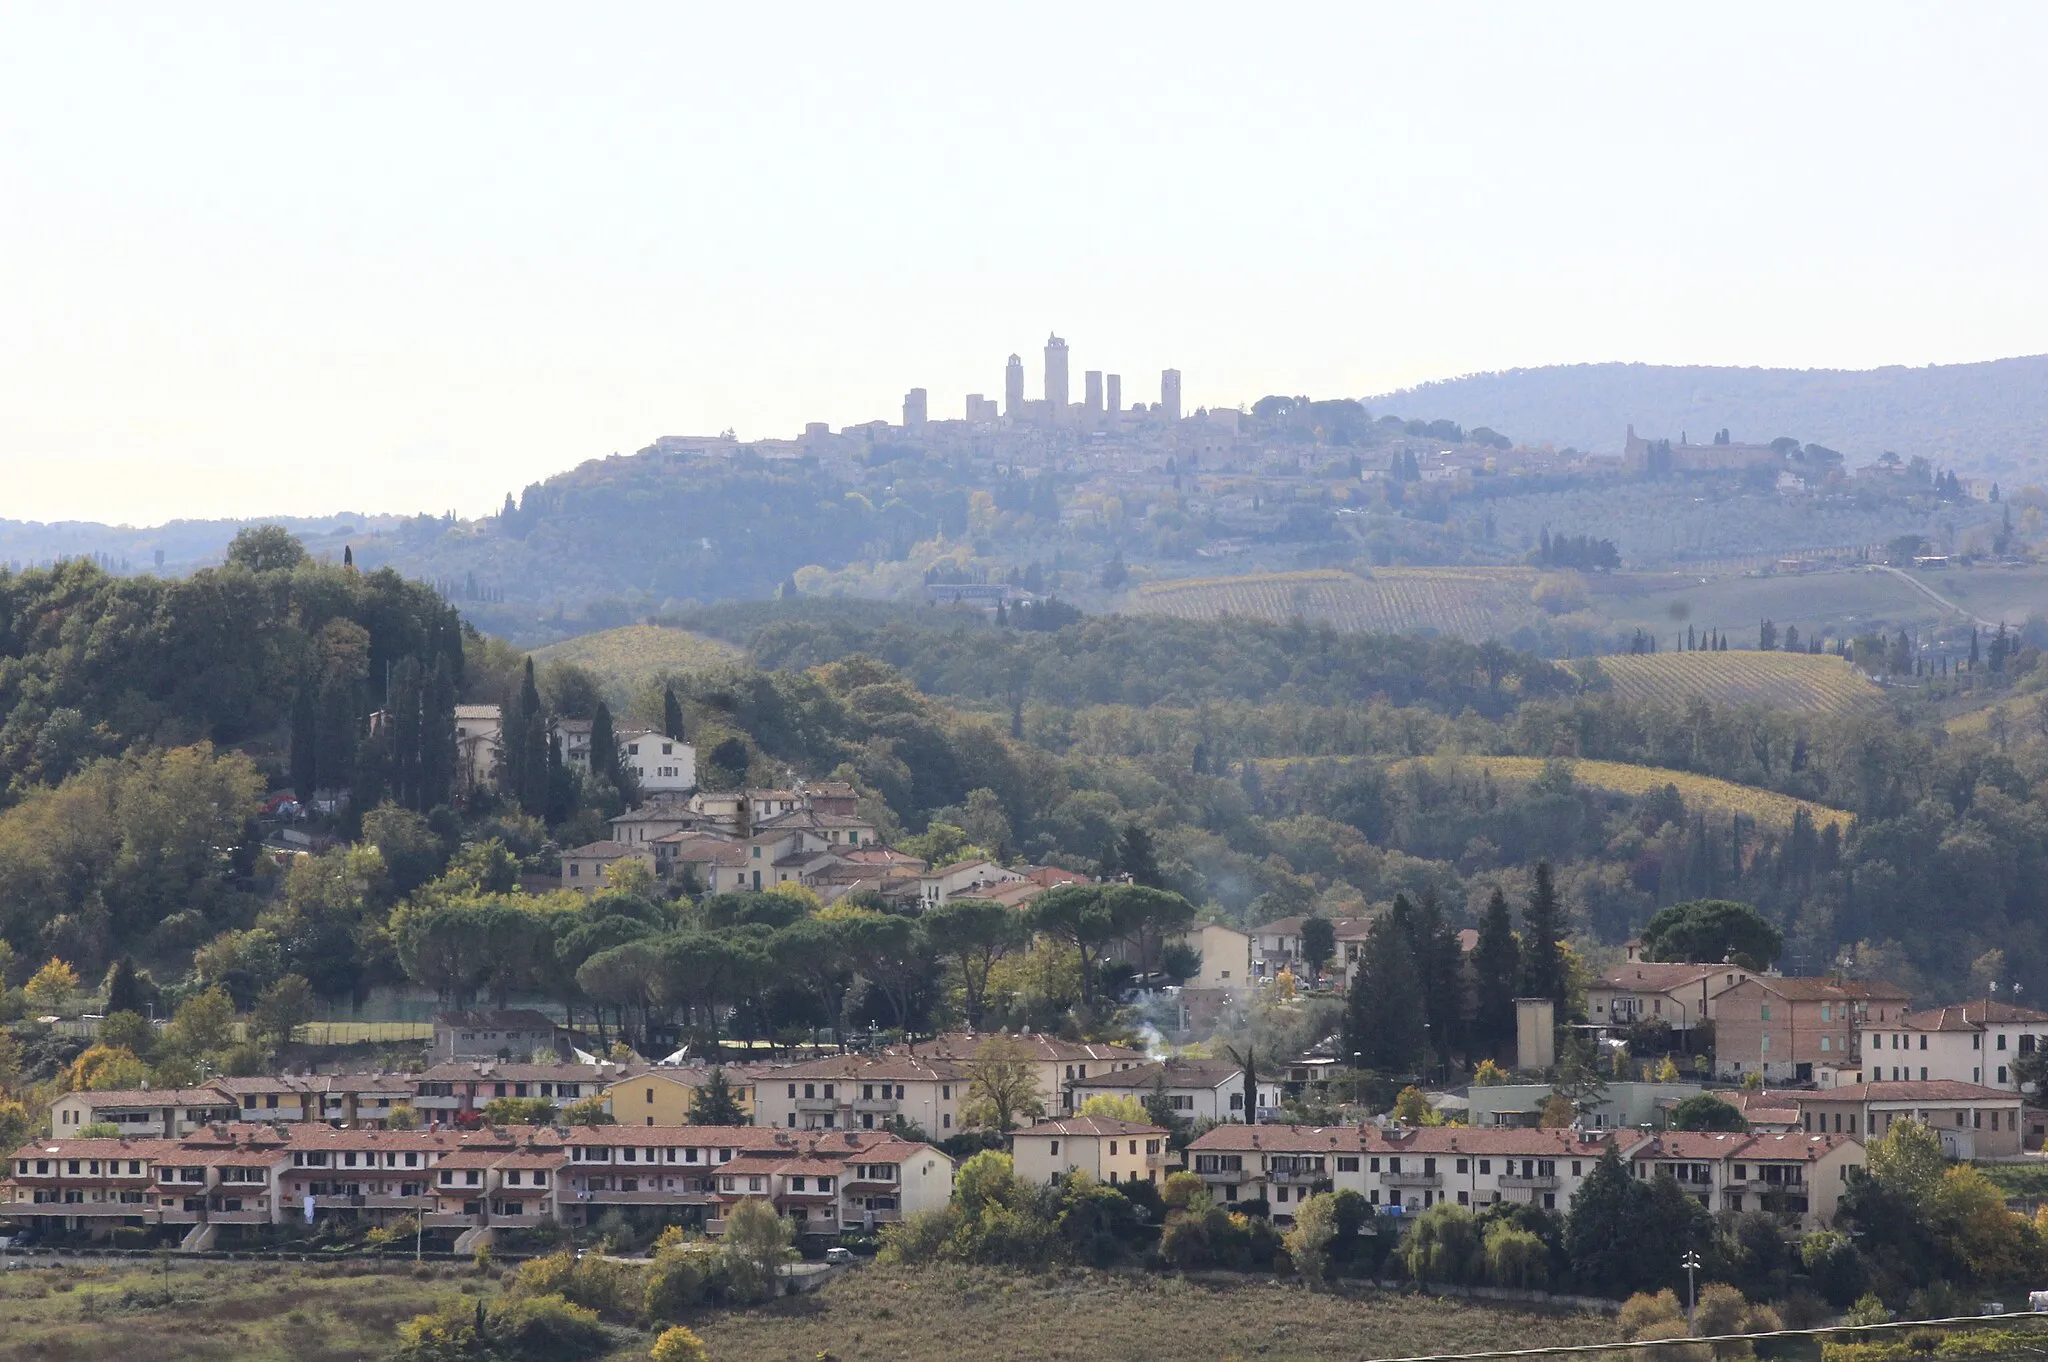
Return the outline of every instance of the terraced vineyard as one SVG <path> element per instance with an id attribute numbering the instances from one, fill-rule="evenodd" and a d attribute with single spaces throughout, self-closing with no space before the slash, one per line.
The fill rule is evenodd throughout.
<path id="1" fill-rule="evenodd" d="M 571 638 L 544 648 L 533 654 L 537 664 L 560 660 L 589 668 L 614 695 L 626 696 L 663 673 L 691 670 L 739 660 L 739 650 L 721 641 L 680 629 L 643 624 L 626 626 Z"/>
<path id="2" fill-rule="evenodd" d="M 1299 618 L 1349 631 L 1396 632 L 1427 630 L 1474 639 L 1505 635 L 1541 614 L 1530 598 L 1536 574 L 1527 568 L 1437 568 L 1375 568 L 1368 575 L 1327 569 L 1147 583 L 1129 595 L 1126 607 L 1129 611 L 1203 620 L 1232 616 L 1279 622 Z"/>
<path id="3" fill-rule="evenodd" d="M 1574 781 L 1636 798 L 1672 784 L 1689 807 L 1749 815 L 1759 824 L 1789 827 L 1798 808 L 1805 807 L 1818 829 L 1836 823 L 1846 831 L 1855 819 L 1851 813 L 1734 782 L 1669 769 L 1615 762 L 1568 759 Z M 1520 783 L 1534 780 L 1544 769 L 1545 759 L 1530 757 L 1486 757 L 1415 758 L 1393 764 L 1393 772 L 1421 764 L 1448 777 L 1462 771 L 1485 772 L 1501 783 Z"/>
<path id="4" fill-rule="evenodd" d="M 1851 708 L 1874 701 L 1883 693 L 1848 661 L 1834 656 L 1753 651 L 1728 651 L 1609 656 L 1598 663 L 1616 694 L 1632 700 L 1678 703 L 1697 697 L 1730 704 L 1759 704 L 1789 710 L 1830 711 Z"/>

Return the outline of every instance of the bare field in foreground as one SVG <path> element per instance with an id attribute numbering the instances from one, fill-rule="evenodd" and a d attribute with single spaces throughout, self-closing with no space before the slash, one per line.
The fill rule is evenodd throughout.
<path id="1" fill-rule="evenodd" d="M 1613 1319 L 1591 1314 L 1551 1314 L 1411 1296 L 1310 1294 L 1297 1285 L 1253 1277 L 1220 1285 L 1162 1276 L 1080 1273 L 1033 1275 L 994 1269 L 949 1267 L 908 1269 L 862 1265 L 817 1293 L 750 1310 L 708 1311 L 690 1320 L 717 1362 L 943 1362 L 987 1352 L 1015 1362 L 1218 1362 L 1224 1359 L 1313 1362 L 1603 1341 L 1615 1337 Z M 411 1269 L 185 1262 L 174 1264 L 165 1305 L 163 1277 L 150 1266 L 19 1270 L 0 1280 L 0 1356 L 11 1362 L 384 1362 L 395 1348 L 397 1324 L 448 1299 L 494 1295 L 496 1284 L 463 1267 Z M 653 1335 L 621 1328 L 608 1362 L 645 1359 Z"/>
<path id="2" fill-rule="evenodd" d="M 1078 1274 L 1030 1276 L 989 1269 L 938 1267 L 910 1270 L 869 1266 L 847 1275 L 815 1297 L 786 1301 L 762 1310 L 722 1313 L 694 1323 L 716 1361 L 809 1362 L 828 1354 L 842 1362 L 943 1362 L 984 1353 L 1017 1362 L 1199 1362 L 1258 1358 L 1268 1362 L 1317 1362 L 1603 1341 L 1615 1337 L 1613 1320 L 1595 1315 L 1546 1315 L 1411 1296 L 1310 1294 L 1295 1284 L 1256 1280 L 1221 1287 L 1172 1277 Z"/>

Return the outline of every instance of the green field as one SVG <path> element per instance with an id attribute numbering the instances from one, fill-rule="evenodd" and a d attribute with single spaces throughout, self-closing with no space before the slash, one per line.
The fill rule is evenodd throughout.
<path id="1" fill-rule="evenodd" d="M 1542 615 L 1530 596 L 1537 576 L 1531 569 L 1478 567 L 1390 568 L 1350 571 L 1326 569 L 1151 582 L 1128 594 L 1124 608 L 1130 612 L 1202 620 L 1234 616 L 1274 621 L 1299 618 L 1349 631 L 1396 632 L 1425 629 L 1476 640 L 1506 634 Z"/>
<path id="2" fill-rule="evenodd" d="M 684 630 L 642 623 L 583 635 L 546 647 L 533 654 L 537 665 L 562 660 L 591 670 L 608 691 L 623 700 L 665 673 L 687 672 L 740 660 L 740 651 L 728 643 Z"/>
<path id="3" fill-rule="evenodd" d="M 294 1032 L 292 1039 L 299 1044 L 326 1046 L 374 1043 L 398 1043 L 432 1040 L 433 1028 L 432 1022 L 383 1022 L 315 1021 L 301 1024 Z"/>
<path id="4" fill-rule="evenodd" d="M 1273 1362 L 1371 1358 L 1604 1341 L 1615 1337 L 1612 1318 L 1457 1304 L 1419 1296 L 1310 1294 L 1294 1284 L 1257 1279 L 1201 1285 L 1177 1277 L 1072 1272 L 1031 1275 L 977 1268 L 896 1269 L 863 1264 L 817 1293 L 750 1310 L 708 1311 L 688 1322 L 706 1341 L 714 1362 L 944 1362 L 987 1349 L 1016 1362 L 1198 1362 L 1258 1358 Z M 397 1324 L 448 1299 L 495 1293 L 496 1285 L 465 1267 L 383 1268 L 180 1262 L 165 1280 L 148 1266 L 19 1270 L 0 1278 L 0 1356 L 18 1362 L 370 1362 L 391 1356 Z M 652 1334 L 619 1328 L 609 1362 L 645 1359 Z"/>
<path id="5" fill-rule="evenodd" d="M 1565 759 L 1575 782 L 1637 798 L 1669 785 L 1676 788 L 1689 807 L 1744 814 L 1760 823 L 1780 827 L 1790 826 L 1798 809 L 1805 808 L 1817 827 L 1838 824 L 1846 830 L 1855 820 L 1851 813 L 1769 791 L 1716 778 L 1659 767 L 1597 760 Z M 1410 758 L 1389 766 L 1392 773 L 1420 765 L 1449 778 L 1463 772 L 1485 772 L 1499 782 L 1524 783 L 1535 780 L 1549 763 L 1536 757 L 1465 756 L 1445 758 Z"/>

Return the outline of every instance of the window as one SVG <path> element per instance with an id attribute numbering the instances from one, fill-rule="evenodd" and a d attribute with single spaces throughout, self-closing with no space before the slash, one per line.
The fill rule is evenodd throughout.
<path id="1" fill-rule="evenodd" d="M 1927 1050 L 1928 1046 L 1928 1037 L 1923 1033 L 1919 1038 L 1919 1044 L 1918 1048 L 1923 1051 Z M 2001 1035 L 1999 1048 L 2004 1049 L 2004 1037 Z"/>
<path id="2" fill-rule="evenodd" d="M 1767 1021 L 1771 1020 L 1770 1006 L 1767 1002 L 1761 1005 L 1760 1014 L 1760 1020 Z"/>
<path id="3" fill-rule="evenodd" d="M 2001 1084 L 2008 1082 L 2008 1071 L 2006 1066 L 1997 1066 L 1997 1081 Z"/>
<path id="4" fill-rule="evenodd" d="M 1356 1156 L 1341 1156 L 1337 1157 L 1337 1171 L 1355 1173 L 1359 1171 L 1360 1159 Z"/>
<path id="5" fill-rule="evenodd" d="M 1060 1151 L 1060 1142 L 1056 1139 L 1050 1141 L 1050 1152 L 1052 1156 L 1057 1156 Z"/>
<path id="6" fill-rule="evenodd" d="M 1478 1172 L 1481 1174 L 1491 1174 L 1491 1160 L 1482 1158 L 1478 1162 Z"/>
<path id="7" fill-rule="evenodd" d="M 1469 1172 L 1469 1161 L 1465 1158 L 1460 1158 L 1455 1161 L 1455 1172 L 1462 1174 Z"/>

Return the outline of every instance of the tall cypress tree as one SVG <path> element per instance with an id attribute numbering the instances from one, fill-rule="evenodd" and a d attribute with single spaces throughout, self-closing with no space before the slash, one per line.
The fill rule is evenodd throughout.
<path id="1" fill-rule="evenodd" d="M 592 775 L 603 779 L 616 789 L 619 784 L 619 751 L 611 714 L 606 703 L 599 700 L 593 716 L 590 741 L 589 764 Z"/>
<path id="2" fill-rule="evenodd" d="M 685 740 L 684 722 L 682 710 L 673 682 L 665 683 L 663 698 L 663 723 L 665 736 L 672 740 L 680 742 Z"/>
<path id="3" fill-rule="evenodd" d="M 1563 945 L 1564 924 L 1562 906 L 1555 889 L 1551 868 L 1546 860 L 1537 863 L 1534 882 L 1524 914 L 1524 931 L 1521 944 L 1523 997 L 1549 998 L 1557 1004 L 1557 1020 L 1562 1022 L 1567 989 L 1566 966 Z"/>
<path id="4" fill-rule="evenodd" d="M 1520 985 L 1520 945 L 1514 933 L 1508 905 L 1502 892 L 1496 887 L 1481 917 L 1474 957 L 1476 992 L 1476 1047 L 1494 1056 L 1513 1043 L 1516 1027 L 1515 1001 Z"/>
<path id="5" fill-rule="evenodd" d="M 1447 1062 L 1450 1055 L 1463 1049 L 1465 1042 L 1465 1001 L 1459 941 L 1433 889 L 1424 889 L 1410 928 L 1419 981 L 1423 992 L 1431 1046 L 1438 1058 Z"/>
<path id="6" fill-rule="evenodd" d="M 1349 990 L 1341 1041 L 1347 1059 L 1357 1066 L 1387 1074 L 1409 1075 L 1417 1071 L 1425 1050 L 1425 1003 L 1406 924 L 1413 916 L 1404 897 L 1397 896 L 1395 910 L 1379 917 L 1369 929 L 1362 948 L 1358 972 Z"/>

